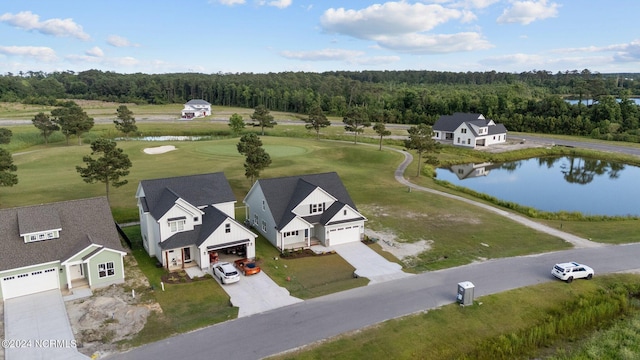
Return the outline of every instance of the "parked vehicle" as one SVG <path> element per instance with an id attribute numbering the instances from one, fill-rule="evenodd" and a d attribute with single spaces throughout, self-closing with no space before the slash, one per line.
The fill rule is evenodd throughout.
<path id="1" fill-rule="evenodd" d="M 215 265 L 213 269 L 214 276 L 220 279 L 222 284 L 228 284 L 237 282 L 241 279 L 237 270 L 231 263 L 227 262 L 222 262 Z"/>
<path id="2" fill-rule="evenodd" d="M 569 262 L 567 263 L 563 263 L 555 264 L 552 269 L 551 274 L 559 279 L 566 281 L 567 283 L 571 283 L 574 279 L 585 278 L 589 280 L 594 276 L 594 270 L 590 267 L 586 265 L 573 262 Z"/>
<path id="3" fill-rule="evenodd" d="M 236 268 L 246 276 L 253 275 L 259 273 L 261 270 L 254 260 L 250 260 L 246 258 L 241 259 L 237 260 L 234 263 Z"/>

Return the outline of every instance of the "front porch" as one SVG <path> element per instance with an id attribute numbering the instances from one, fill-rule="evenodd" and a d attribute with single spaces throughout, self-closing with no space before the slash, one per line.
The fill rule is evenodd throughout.
<path id="1" fill-rule="evenodd" d="M 309 245 L 308 246 L 306 241 L 302 241 L 293 243 L 285 244 L 284 249 L 280 249 L 278 250 L 285 251 L 293 251 L 305 249 L 309 248 L 313 246 L 322 245 L 321 241 L 315 237 L 311 237 L 309 241 Z"/>

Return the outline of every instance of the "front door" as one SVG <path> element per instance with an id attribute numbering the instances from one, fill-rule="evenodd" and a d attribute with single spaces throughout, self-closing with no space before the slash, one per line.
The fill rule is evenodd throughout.
<path id="1" fill-rule="evenodd" d="M 183 248 L 183 259 L 184 263 L 188 263 L 191 262 L 190 249 L 189 247 L 185 247 L 187 248 Z"/>
<path id="2" fill-rule="evenodd" d="M 84 277 L 83 270 L 83 265 L 81 264 L 78 264 L 70 266 L 69 271 L 71 281 L 72 280 L 78 279 Z"/>

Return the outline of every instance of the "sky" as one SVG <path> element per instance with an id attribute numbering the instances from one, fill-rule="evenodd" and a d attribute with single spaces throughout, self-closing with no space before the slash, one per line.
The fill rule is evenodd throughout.
<path id="1" fill-rule="evenodd" d="M 424 1 L 240 0 L 0 0 L 0 73 L 72 71 L 77 72 L 95 69 L 120 73 L 142 73 L 153 74 L 191 72 L 210 74 L 229 73 L 309 72 L 383 70 L 421 70 L 463 72 L 472 71 L 520 72 L 546 70 L 552 73 L 586 69 L 601 73 L 628 72 L 640 73 L 640 0 L 428 0 Z"/>

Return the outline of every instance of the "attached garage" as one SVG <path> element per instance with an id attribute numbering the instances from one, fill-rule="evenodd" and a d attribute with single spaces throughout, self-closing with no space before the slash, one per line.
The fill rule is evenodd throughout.
<path id="1" fill-rule="evenodd" d="M 360 241 L 360 226 L 356 225 L 351 226 L 347 226 L 335 228 L 329 231 L 328 240 L 329 238 L 328 244 L 331 246 L 343 244 L 353 242 Z"/>
<path id="2" fill-rule="evenodd" d="M 0 280 L 0 284 L 2 288 L 2 296 L 4 300 L 8 299 L 54 289 L 59 289 L 59 277 L 57 267 L 38 270 L 36 270 L 3 277 Z"/>

